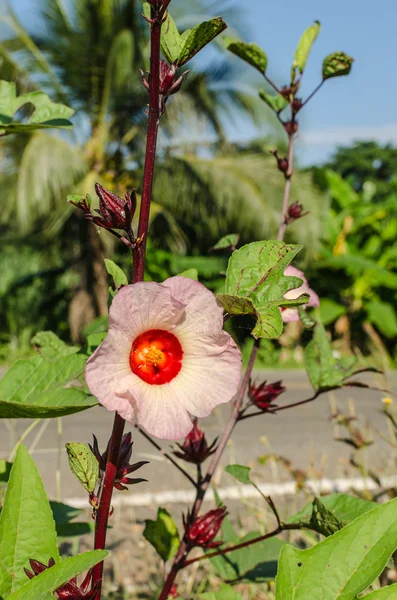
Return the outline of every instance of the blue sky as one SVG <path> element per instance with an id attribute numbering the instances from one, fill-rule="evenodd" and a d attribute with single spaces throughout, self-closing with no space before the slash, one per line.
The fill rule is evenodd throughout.
<path id="1" fill-rule="evenodd" d="M 268 54 L 269 62 L 268 74 L 280 85 L 288 82 L 290 67 L 296 44 L 303 30 L 316 19 L 320 20 L 322 29 L 313 49 L 303 80 L 302 95 L 307 96 L 320 80 L 322 58 L 338 49 L 346 52 L 355 58 L 351 76 L 329 80 L 301 114 L 301 131 L 298 144 L 298 155 L 302 163 L 320 162 L 328 158 L 337 144 L 346 145 L 357 139 L 375 139 L 382 143 L 391 142 L 397 144 L 397 37 L 395 31 L 397 20 L 397 3 L 393 0 L 346 0 L 335 3 L 328 0 L 284 0 L 280 2 L 265 0 L 238 0 L 246 14 L 248 27 L 247 40 L 258 43 Z M 19 14 L 29 18 L 31 0 L 13 0 L 12 4 Z M 240 136 L 242 132 L 237 129 L 229 132 L 232 137 Z M 246 131 L 247 136 L 255 131 Z"/>

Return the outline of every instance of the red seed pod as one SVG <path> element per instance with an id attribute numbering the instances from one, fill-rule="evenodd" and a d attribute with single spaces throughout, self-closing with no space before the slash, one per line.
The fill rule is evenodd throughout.
<path id="1" fill-rule="evenodd" d="M 190 523 L 190 517 L 188 513 L 187 519 L 183 518 L 185 530 L 185 534 L 188 541 L 192 546 L 199 546 L 205 548 L 215 548 L 219 546 L 224 542 L 220 541 L 213 541 L 219 531 L 223 521 L 227 513 L 226 507 L 221 507 L 210 511 L 204 515 L 195 519 L 193 523 Z"/>
<path id="2" fill-rule="evenodd" d="M 286 388 L 283 386 L 281 381 L 277 381 L 273 383 L 264 382 L 258 386 L 251 381 L 250 381 L 248 393 L 251 403 L 258 407 L 262 411 L 266 412 L 270 407 L 274 406 L 273 403 L 278 397 L 278 396 L 286 391 Z"/>
<path id="3" fill-rule="evenodd" d="M 95 600 L 98 590 L 97 586 L 91 586 L 92 574 L 92 568 L 87 573 L 87 574 L 82 583 L 78 586 L 76 577 L 73 578 L 58 589 L 54 591 L 54 596 L 59 600 Z M 39 561 L 32 559 L 29 562 L 33 572 L 30 571 L 24 567 L 25 574 L 31 579 L 39 574 L 55 565 L 55 560 L 51 557 L 47 566 Z"/>
<path id="4" fill-rule="evenodd" d="M 217 438 L 208 446 L 205 435 L 198 425 L 197 419 L 195 419 L 192 430 L 186 437 L 183 444 L 177 444 L 180 450 L 174 450 L 173 454 L 179 458 L 193 464 L 200 464 L 206 460 L 210 455 L 214 453 L 216 449 L 215 447 L 217 440 Z"/>

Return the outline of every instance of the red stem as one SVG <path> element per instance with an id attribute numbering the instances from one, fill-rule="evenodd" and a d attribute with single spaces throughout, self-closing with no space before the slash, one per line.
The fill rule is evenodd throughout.
<path id="1" fill-rule="evenodd" d="M 146 241 L 149 223 L 150 209 L 156 152 L 158 129 L 160 114 L 160 42 L 162 22 L 164 11 L 152 7 L 150 72 L 150 93 L 147 138 L 140 213 L 138 231 L 138 237 L 142 241 L 133 252 L 133 263 L 132 283 L 144 280 Z M 108 459 L 103 479 L 103 484 L 96 517 L 95 540 L 94 549 L 104 549 L 106 544 L 107 526 L 120 448 L 125 424 L 125 420 L 116 413 L 111 438 Z M 101 596 L 103 569 L 103 562 L 95 566 L 93 572 L 93 586 L 98 585 L 98 590 L 95 600 L 100 600 Z"/>
<path id="2" fill-rule="evenodd" d="M 285 232 L 287 225 L 288 209 L 290 201 L 291 185 L 293 170 L 294 141 L 294 134 L 290 133 L 288 136 L 289 149 L 288 150 L 288 170 L 286 174 L 286 179 L 281 217 L 277 240 L 283 240 Z"/>

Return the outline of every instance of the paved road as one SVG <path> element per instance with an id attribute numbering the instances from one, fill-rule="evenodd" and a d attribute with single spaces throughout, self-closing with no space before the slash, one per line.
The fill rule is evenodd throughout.
<path id="1" fill-rule="evenodd" d="M 235 431 L 224 458 L 224 464 L 235 463 L 247 464 L 254 467 L 258 479 L 264 481 L 285 481 L 289 477 L 281 466 L 261 465 L 257 462 L 258 457 L 274 452 L 291 460 L 296 468 L 306 468 L 312 464 L 313 473 L 321 472 L 323 476 L 331 478 L 349 475 L 347 467 L 350 452 L 347 446 L 335 441 L 333 427 L 329 420 L 330 414 L 330 395 L 326 394 L 314 402 L 303 406 L 281 412 L 276 415 L 265 415 L 241 422 Z M 69 441 L 92 441 L 91 433 L 97 434 L 101 449 L 105 447 L 111 429 L 113 416 L 100 407 L 62 419 L 63 432 L 61 441 L 57 429 L 57 421 L 43 421 L 27 436 L 25 443 L 30 448 L 43 478 L 50 497 L 56 497 L 56 481 L 57 447 Z M 388 475 L 394 475 L 395 466 L 393 453 L 380 438 L 378 431 L 387 435 L 386 419 L 381 413 L 383 393 L 368 390 L 351 388 L 332 394 L 340 410 L 346 411 L 352 401 L 363 422 L 370 425 L 376 444 L 368 449 L 368 462 Z M 139 493 L 184 489 L 189 484 L 172 465 L 168 464 L 138 432 L 134 433 L 134 460 L 148 459 L 152 462 L 139 473 L 150 481 L 139 486 Z M 279 371 L 275 377 L 283 380 L 289 390 L 278 400 L 280 405 L 309 397 L 312 389 L 303 371 Z M 67 498 L 84 496 L 84 491 L 69 471 L 65 452 L 63 450 L 61 461 L 62 494 Z M 211 441 L 225 425 L 230 410 L 230 406 L 222 406 L 201 423 Z M 12 440 L 4 422 L 0 422 L 0 457 L 7 458 Z M 16 424 L 16 437 L 20 436 L 32 421 L 18 420 Z M 274 380 L 274 373 L 257 372 L 257 380 Z M 390 378 L 391 390 L 397 392 L 397 373 Z M 224 475 L 221 483 L 229 486 L 232 482 L 230 476 Z M 41 426 L 46 428 L 37 439 Z M 370 377 L 373 382 L 381 385 L 380 381 L 376 382 L 375 376 Z M 138 493 L 136 486 L 133 492 Z"/>

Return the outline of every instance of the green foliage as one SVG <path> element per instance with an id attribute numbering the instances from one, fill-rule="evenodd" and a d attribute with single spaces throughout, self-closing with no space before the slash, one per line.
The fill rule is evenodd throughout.
<path id="1" fill-rule="evenodd" d="M 99 463 L 87 444 L 75 442 L 70 442 L 66 444 L 66 449 L 70 468 L 72 472 L 77 478 L 88 493 L 93 492 L 99 477 Z"/>
<path id="2" fill-rule="evenodd" d="M 193 268 L 186 270 L 178 274 L 180 276 L 191 279 L 197 281 L 198 281 L 198 273 L 197 269 Z"/>
<path id="3" fill-rule="evenodd" d="M 9 479 L 10 473 L 11 473 L 12 463 L 8 462 L 5 460 L 1 459 L 0 462 L 0 483 L 7 483 Z"/>
<path id="4" fill-rule="evenodd" d="M 211 249 L 211 251 L 230 250 L 234 251 L 238 244 L 240 238 L 240 234 L 229 234 L 222 237 Z"/>
<path id="5" fill-rule="evenodd" d="M 67 120 L 73 115 L 74 110 L 62 104 L 53 103 L 47 95 L 42 92 L 36 91 L 17 96 L 15 82 L 0 81 L 0 136 L 8 135 L 14 133 L 28 133 L 38 129 L 58 127 L 59 128 L 68 128 L 73 125 Z M 13 121 L 13 117 L 21 108 L 28 104 L 33 105 L 34 111 L 26 123 Z"/>
<path id="6" fill-rule="evenodd" d="M 332 512 L 339 521 L 344 524 L 350 522 L 376 507 L 376 503 L 351 495 L 339 493 L 334 493 L 321 497 L 321 503 L 327 510 Z M 309 521 L 313 513 L 313 503 L 310 502 L 298 513 L 288 519 L 288 523 L 297 523 L 301 521 Z"/>
<path id="7" fill-rule="evenodd" d="M 3 507 L 0 516 L 0 597 L 6 598 L 20 588 L 26 581 L 26 576 L 22 568 L 28 565 L 28 559 L 33 558 L 47 564 L 51 557 L 59 562 L 59 556 L 56 540 L 55 524 L 42 481 L 35 465 L 24 446 L 20 445 L 16 455 L 7 489 Z"/>
<path id="8" fill-rule="evenodd" d="M 67 384 L 72 383 L 77 377 L 83 373 L 87 356 L 80 353 L 63 356 L 48 361 L 42 356 L 36 356 L 30 359 L 16 361 L 0 380 L 0 418 L 52 418 L 76 413 L 96 405 L 98 403 L 91 397 L 87 397 L 82 389 L 75 387 L 63 388 Z"/>
<path id="9" fill-rule="evenodd" d="M 225 47 L 230 51 L 255 68 L 262 73 L 266 72 L 268 61 L 267 56 L 263 50 L 260 47 L 253 43 L 247 43 L 228 37 L 224 37 L 223 40 Z"/>
<path id="10" fill-rule="evenodd" d="M 271 94 L 264 91 L 265 90 L 260 90 L 259 93 L 260 98 L 275 112 L 278 114 L 288 105 L 288 100 L 279 94 Z"/>
<path id="11" fill-rule="evenodd" d="M 83 512 L 81 509 L 77 509 L 60 502 L 50 501 L 50 505 L 54 518 L 56 529 L 57 537 L 66 539 L 68 538 L 80 536 L 92 532 L 94 526 L 94 522 L 73 521 L 73 520 Z"/>
<path id="12" fill-rule="evenodd" d="M 225 294 L 218 294 L 218 298 L 228 313 L 237 315 L 246 314 L 254 314 L 257 318 L 257 322 L 253 332 L 254 337 L 261 337 L 273 339 L 277 338 L 281 335 L 283 328 L 282 318 L 279 308 L 284 307 L 298 306 L 308 301 L 308 296 L 303 295 L 296 300 L 287 300 L 283 297 L 288 291 L 300 287 L 303 282 L 298 278 L 284 276 L 284 271 L 301 248 L 298 246 L 288 245 L 278 241 L 264 241 L 251 243 L 234 252 L 229 261 L 226 277 Z"/>
<path id="13" fill-rule="evenodd" d="M 104 550 L 95 550 L 67 558 L 63 560 L 26 583 L 14 593 L 8 596 L 7 600 L 48 600 L 53 597 L 51 593 L 79 574 L 89 569 L 106 558 L 108 552 Z"/>
<path id="14" fill-rule="evenodd" d="M 244 484 L 252 484 L 250 477 L 250 468 L 245 466 L 235 464 L 233 465 L 229 465 L 225 468 L 225 472 L 232 476 L 238 481 Z"/>
<path id="15" fill-rule="evenodd" d="M 396 514 L 397 500 L 393 500 L 364 514 L 338 532 L 308 550 L 300 550 L 288 545 L 281 550 L 276 581 L 276 600 L 296 600 L 320 597 L 324 600 L 353 600 L 370 585 L 383 570 L 396 547 L 397 523 Z"/>
<path id="16" fill-rule="evenodd" d="M 343 386 L 347 379 L 362 369 L 355 357 L 345 357 L 338 359 L 334 356 L 331 343 L 324 327 L 320 322 L 315 327 L 312 340 L 306 346 L 304 351 L 306 371 L 313 387 L 316 392 L 324 391 Z"/>
<path id="17" fill-rule="evenodd" d="M 323 80 L 329 79 L 329 78 L 347 75 L 350 73 L 351 69 L 354 59 L 342 52 L 336 52 L 329 55 L 324 59 L 322 67 L 322 72 Z"/>
<path id="18" fill-rule="evenodd" d="M 295 52 L 294 59 L 292 67 L 291 76 L 291 82 L 294 83 L 296 78 L 296 69 L 301 75 L 305 68 L 307 60 L 314 42 L 319 34 L 321 26 L 319 21 L 315 21 L 314 24 L 307 28 L 301 37 Z"/>
<path id="19" fill-rule="evenodd" d="M 61 357 L 68 356 L 72 354 L 76 354 L 79 350 L 79 347 L 75 346 L 69 346 L 51 331 L 43 331 L 38 333 L 32 338 L 31 343 L 38 348 L 41 356 L 47 360 L 55 360 Z"/>
<path id="20" fill-rule="evenodd" d="M 116 291 L 118 290 L 123 286 L 128 285 L 128 278 L 124 272 L 116 263 L 109 259 L 104 259 L 106 269 L 109 274 L 113 279 Z"/>
<path id="21" fill-rule="evenodd" d="M 320 307 L 319 309 L 320 319 L 324 326 L 329 325 L 335 321 L 341 316 L 347 313 L 347 309 L 335 301 L 329 298 L 320 298 Z"/>
<path id="22" fill-rule="evenodd" d="M 223 584 L 220 589 L 216 592 L 207 592 L 197 597 L 203 600 L 242 600 L 240 593 L 235 590 L 229 585 Z"/>
<path id="23" fill-rule="evenodd" d="M 397 336 L 397 319 L 395 306 L 387 302 L 377 301 L 373 300 L 368 302 L 366 305 L 366 309 L 370 320 L 377 328 L 380 332 L 388 338 L 393 338 Z"/>
<path id="24" fill-rule="evenodd" d="M 160 508 L 159 507 L 156 521 L 147 519 L 143 535 L 155 549 L 164 562 L 173 557 L 178 549 L 179 545 L 179 535 L 177 527 L 171 516 L 166 509 Z"/>

